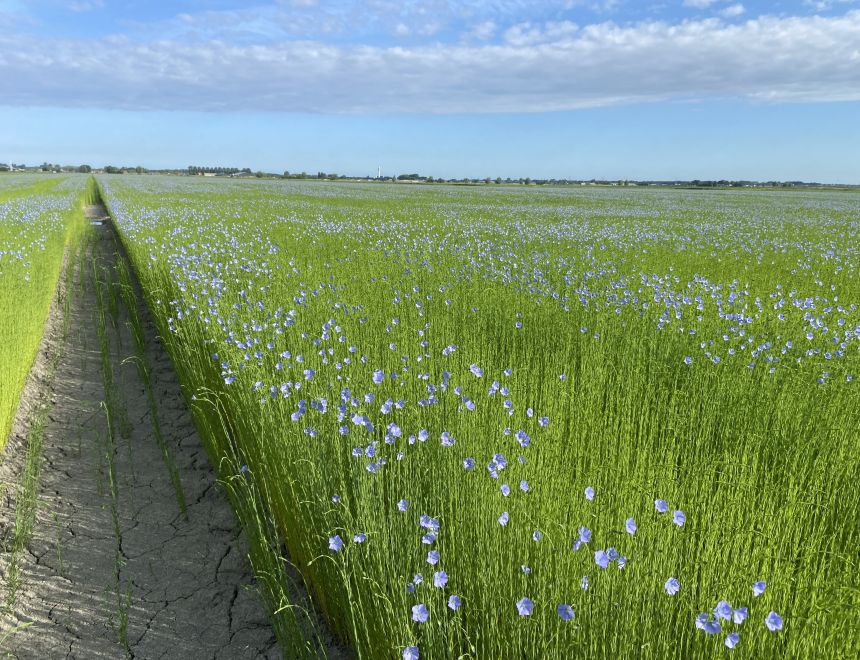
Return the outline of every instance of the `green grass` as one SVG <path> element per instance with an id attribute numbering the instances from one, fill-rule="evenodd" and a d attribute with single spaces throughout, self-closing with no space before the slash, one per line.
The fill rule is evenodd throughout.
<path id="1" fill-rule="evenodd" d="M 49 396 L 42 396 L 29 415 L 24 464 L 19 483 L 16 484 L 14 529 L 9 550 L 9 559 L 6 580 L 5 609 L 10 612 L 15 609 L 18 593 L 21 583 L 21 558 L 32 537 L 39 503 L 39 485 L 41 470 L 44 435 L 53 404 Z M 72 298 L 75 292 L 72 284 L 75 270 L 74 253 L 69 253 L 69 265 L 66 269 L 63 289 L 57 291 L 58 303 L 63 318 L 57 339 L 59 348 L 51 354 L 46 363 L 45 379 L 50 382 L 54 378 L 63 355 L 63 346 L 69 332 L 69 312 Z M 63 569 L 60 541 L 60 528 L 55 514 L 57 525 L 57 557 L 62 575 Z M 77 242 L 74 249 L 81 250 L 81 243 Z M 4 490 L 10 484 L 3 484 Z M 4 640 L 0 639 L 0 649 Z"/>
<path id="2" fill-rule="evenodd" d="M 0 449 L 5 445 L 25 381 L 36 355 L 59 276 L 65 247 L 76 242 L 82 233 L 84 224 L 81 207 L 85 197 L 87 181 L 86 177 L 46 178 L 38 175 L 26 176 L 6 176 L 0 184 L 0 338 Z"/>
<path id="3" fill-rule="evenodd" d="M 212 459 L 227 484 L 250 482 L 234 506 L 255 502 L 245 526 L 269 530 L 263 554 L 276 566 L 281 540 L 329 627 L 361 657 L 400 657 L 406 645 L 418 645 L 422 657 L 709 657 L 723 652 L 727 631 L 741 632 L 740 657 L 848 657 L 860 654 L 858 560 L 860 492 L 858 365 L 860 200 L 844 193 L 629 190 L 472 189 L 113 178 L 100 181 Z M 695 618 L 723 599 L 750 609 L 749 621 L 712 637 L 696 629 Z M 594 552 L 612 547 L 628 558 L 625 569 L 597 567 Z M 439 520 L 435 543 L 422 544 L 421 513 Z M 772 609 L 785 619 L 782 631 L 769 632 L 763 620 Z M 411 608 L 423 602 L 430 610 L 426 624 L 411 621 Z M 522 596 L 534 600 L 534 614 L 520 618 L 515 604 Z M 494 480 L 486 466 L 497 452 L 508 460 Z M 592 529 L 591 543 L 573 552 L 580 525 Z M 560 603 L 571 604 L 577 617 L 564 623 L 555 612 Z M 375 458 L 353 458 L 350 452 L 376 442 Z M 373 419 L 373 434 L 350 422 L 355 413 Z M 662 588 L 668 577 L 678 577 L 682 589 L 672 598 Z M 445 589 L 433 588 L 433 574 L 442 568 L 450 577 Z M 403 435 L 385 443 L 388 423 L 398 424 Z M 753 599 L 751 584 L 766 579 L 766 594 Z M 387 399 L 406 403 L 384 415 L 379 408 Z M 351 389 L 341 421 L 337 410 L 344 387 Z M 671 523 L 674 508 L 687 513 L 683 528 Z M 346 542 L 341 553 L 327 548 L 336 533 Z M 463 598 L 456 613 L 445 606 L 451 593 Z M 425 577 L 412 594 L 405 588 L 417 572 Z M 427 442 L 408 443 L 421 428 L 430 431 Z M 525 449 L 514 438 L 520 428 L 532 438 Z M 374 384 L 374 369 L 399 376 Z M 657 498 L 669 501 L 669 514 L 655 513 Z M 624 531 L 628 516 L 638 522 L 635 537 Z M 493 380 L 511 391 L 487 396 Z M 436 567 L 425 562 L 429 549 L 440 551 Z M 421 406 L 431 384 L 436 405 Z M 453 446 L 441 445 L 443 431 L 457 439 Z M 593 502 L 582 495 L 588 485 L 597 491 Z M 327 413 L 310 408 L 324 397 Z M 293 422 L 301 398 L 307 411 Z M 385 459 L 375 475 L 366 468 Z"/>

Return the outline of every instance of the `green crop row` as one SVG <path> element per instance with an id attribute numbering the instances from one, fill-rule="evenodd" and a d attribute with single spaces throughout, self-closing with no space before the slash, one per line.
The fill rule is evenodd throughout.
<path id="1" fill-rule="evenodd" d="M 100 182 L 215 466 L 261 541 L 251 552 L 261 582 L 271 581 L 282 555 L 294 566 L 330 630 L 362 658 L 708 657 L 730 652 L 747 657 L 849 657 L 858 655 L 860 468 L 858 373 L 860 369 L 860 196 L 842 193 L 476 189 L 112 178 Z M 289 655 L 327 652 L 314 617 L 293 590 L 268 586 L 272 611 L 301 611 L 281 638 Z"/>
<path id="2" fill-rule="evenodd" d="M 40 175 L 8 175 L 0 178 L 0 339 L 0 448 L 5 445 L 25 381 L 35 358 L 56 289 L 66 246 L 77 239 L 83 230 L 84 222 L 81 206 L 87 197 L 88 181 L 86 177 L 47 178 Z"/>

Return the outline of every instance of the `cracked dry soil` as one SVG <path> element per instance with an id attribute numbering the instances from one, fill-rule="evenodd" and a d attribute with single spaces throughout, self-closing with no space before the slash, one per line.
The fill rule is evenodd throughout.
<path id="1" fill-rule="evenodd" d="M 134 346 L 121 300 L 116 327 L 106 322 L 115 399 L 126 412 L 111 445 L 108 441 L 101 354 L 96 318 L 96 290 L 84 260 L 84 268 L 70 279 L 72 291 L 65 292 L 62 279 L 58 300 L 71 293 L 66 337 L 63 341 L 61 308 L 55 301 L 41 348 L 0 466 L 0 484 L 7 484 L 0 496 L 0 611 L 8 598 L 7 580 L 14 528 L 17 486 L 25 462 L 28 421 L 35 408 L 49 404 L 34 532 L 20 559 L 20 584 L 14 606 L 0 617 L 1 656 L 17 658 L 279 658 L 280 654 L 248 566 L 243 535 L 225 497 L 214 484 L 215 476 L 181 395 L 170 360 L 159 343 L 156 330 L 137 292 L 138 309 L 146 338 L 146 355 L 163 434 L 178 469 L 187 505 L 187 518 L 182 515 L 165 461 L 154 438 L 146 391 L 133 360 Z M 121 250 L 103 205 L 87 207 L 88 218 L 106 218 L 105 224 L 94 226 L 90 250 L 107 273 L 115 268 Z M 59 355 L 56 373 L 49 379 L 48 361 Z M 115 488 L 111 487 L 111 453 Z"/>

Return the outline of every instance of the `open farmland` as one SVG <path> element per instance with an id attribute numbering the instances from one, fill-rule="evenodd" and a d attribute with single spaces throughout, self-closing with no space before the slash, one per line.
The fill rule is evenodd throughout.
<path id="1" fill-rule="evenodd" d="M 851 657 L 860 654 L 857 548 L 860 541 L 860 406 L 856 378 L 860 373 L 860 196 L 853 193 L 417 187 L 102 177 L 100 184 L 211 458 L 252 541 L 251 557 L 286 655 L 325 653 L 323 625 L 364 658 L 712 657 L 721 652 L 753 657 Z M 283 544 L 325 622 L 303 615 L 301 591 L 284 587 Z"/>
<path id="2" fill-rule="evenodd" d="M 0 450 L 6 440 L 25 380 L 34 360 L 57 283 L 65 246 L 80 232 L 83 220 L 80 210 L 87 182 L 87 177 L 58 177 L 50 179 L 37 176 L 18 175 L 0 178 L 0 339 Z"/>

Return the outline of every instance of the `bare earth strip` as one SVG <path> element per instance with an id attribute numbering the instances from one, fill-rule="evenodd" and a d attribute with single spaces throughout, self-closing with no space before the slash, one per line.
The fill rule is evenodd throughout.
<path id="1" fill-rule="evenodd" d="M 281 655 L 254 586 L 239 525 L 214 481 L 215 477 L 182 397 L 171 366 L 143 303 L 137 299 L 147 345 L 147 360 L 162 430 L 179 472 L 187 508 L 187 519 L 182 515 L 166 463 L 155 440 L 146 390 L 133 360 L 134 346 L 121 301 L 116 328 L 107 320 L 114 395 L 122 419 L 116 421 L 112 445 L 101 401 L 105 400 L 94 285 L 86 267 L 75 279 L 66 341 L 63 345 L 59 308 L 54 311 L 0 468 L 0 483 L 7 485 L 0 498 L 0 596 L 5 603 L 11 540 L 14 533 L 16 487 L 26 455 L 27 417 L 44 402 L 52 405 L 45 431 L 39 502 L 33 536 L 21 558 L 21 584 L 12 610 L 0 616 L 0 639 L 10 631 L 0 650 L 14 658 L 277 658 Z M 114 269 L 118 247 L 111 225 L 97 226 L 92 249 L 107 273 Z M 46 364 L 57 352 L 62 352 L 53 382 L 45 382 Z M 87 208 L 89 217 L 106 215 L 103 206 Z"/>

